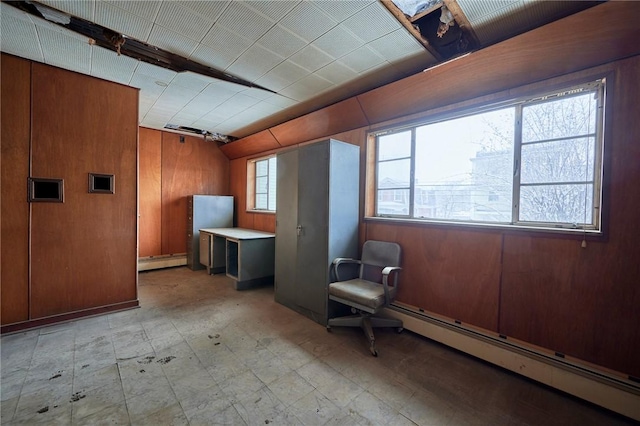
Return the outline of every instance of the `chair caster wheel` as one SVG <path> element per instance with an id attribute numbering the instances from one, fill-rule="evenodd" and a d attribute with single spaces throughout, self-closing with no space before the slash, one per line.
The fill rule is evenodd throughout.
<path id="1" fill-rule="evenodd" d="M 404 329 L 403 327 L 399 327 L 397 330 L 398 335 L 400 332 L 401 334 Z"/>
<path id="2" fill-rule="evenodd" d="M 378 356 L 378 352 L 374 349 L 375 350 L 371 350 L 371 352 L 374 357 L 377 357 Z"/>
<path id="3" fill-rule="evenodd" d="M 331 332 L 331 327 L 332 326 L 328 325 L 326 327 L 327 332 Z"/>

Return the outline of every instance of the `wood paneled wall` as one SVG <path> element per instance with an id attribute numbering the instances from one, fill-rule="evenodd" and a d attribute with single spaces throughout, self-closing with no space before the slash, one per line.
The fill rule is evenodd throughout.
<path id="1" fill-rule="evenodd" d="M 3 332 L 6 325 L 20 323 L 19 327 L 43 323 L 137 305 L 137 111 L 138 90 L 42 64 L 18 59 L 2 54 L 2 61 L 3 150 L 2 187 L 3 228 L 2 239 L 2 312 Z M 59 178 L 64 180 L 64 203 L 37 202 L 27 203 L 27 175 L 42 178 Z M 110 174 L 115 175 L 115 194 L 89 193 L 89 173 Z M 4 226 L 8 222 L 9 228 L 5 234 Z M 13 161 L 9 167 L 5 160 Z"/>
<path id="2" fill-rule="evenodd" d="M 198 137 L 144 128 L 140 128 L 140 229 L 139 240 L 140 248 L 139 257 L 186 253 L 187 245 L 187 196 L 196 194 L 205 195 L 229 195 L 229 161 L 215 143 L 205 141 Z"/>
<path id="3" fill-rule="evenodd" d="M 402 245 L 404 258 L 399 301 L 482 329 L 630 375 L 640 377 L 640 271 L 640 250 L 636 241 L 640 226 L 636 217 L 640 207 L 637 185 L 640 180 L 640 125 L 638 109 L 640 64 L 640 29 L 633 17 L 640 15 L 640 2 L 609 2 L 412 77 L 385 86 L 357 97 L 370 126 L 355 123 L 353 131 L 344 131 L 344 122 L 335 117 L 340 126 L 329 134 L 309 134 L 304 127 L 285 124 L 287 144 L 295 145 L 327 136 L 361 145 L 361 206 L 365 195 L 365 139 L 367 129 L 391 124 L 382 120 L 405 121 L 466 105 L 491 102 L 509 97 L 513 88 L 547 84 L 544 80 L 553 77 L 555 82 L 569 82 L 586 75 L 607 75 L 612 102 L 607 105 L 607 121 L 605 194 L 608 206 L 606 239 L 588 242 L 584 250 L 579 239 L 539 234 L 369 220 L 361 220 L 360 239 L 380 239 L 398 241 Z M 222 148 L 232 153 L 232 178 L 240 181 L 245 174 L 248 155 L 257 155 L 255 144 L 242 151 L 241 140 Z M 332 131 L 325 110 L 311 114 L 324 122 L 309 127 L 320 132 Z M 238 200 L 246 196 L 246 184 L 239 183 L 231 189 Z M 600 24 L 605 16 L 621 24 L 612 29 Z M 271 131 L 280 145 L 279 133 Z"/>
<path id="4" fill-rule="evenodd" d="M 27 320 L 29 316 L 28 262 L 29 258 L 29 205 L 26 201 L 26 186 L 29 173 L 30 113 L 31 108 L 30 93 L 31 62 L 26 60 L 3 54 L 1 60 L 1 132 L 0 136 L 1 148 L 0 166 L 1 170 L 1 260 L 1 324 L 9 324 Z"/>
<path id="5" fill-rule="evenodd" d="M 146 257 L 162 254 L 161 238 L 162 234 L 162 180 L 162 132 L 146 128 L 139 128 L 139 244 L 138 257 Z"/>

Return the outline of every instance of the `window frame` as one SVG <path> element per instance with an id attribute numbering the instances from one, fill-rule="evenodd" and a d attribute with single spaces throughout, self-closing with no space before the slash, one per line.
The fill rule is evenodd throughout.
<path id="1" fill-rule="evenodd" d="M 382 124 L 371 128 L 367 134 L 367 161 L 366 174 L 367 184 L 364 221 L 394 221 L 400 223 L 410 223 L 439 226 L 443 225 L 467 228 L 489 228 L 532 232 L 544 232 L 589 235 L 600 237 L 606 233 L 606 211 L 605 206 L 607 194 L 604 188 L 605 177 L 608 169 L 606 165 L 608 156 L 605 149 L 610 117 L 605 111 L 612 103 L 610 89 L 614 85 L 612 73 L 607 72 L 596 75 L 588 75 L 579 79 L 558 78 L 565 83 L 555 83 L 541 82 L 488 95 L 483 99 L 474 99 L 436 109 L 428 113 L 414 114 L 413 119 L 404 122 L 397 120 L 391 124 Z M 510 222 L 498 222 L 414 217 L 416 190 L 415 182 L 416 142 L 415 134 L 418 127 L 480 114 L 513 106 L 518 109 L 513 145 L 514 174 L 517 167 L 521 167 L 522 129 L 522 107 L 561 94 L 572 96 L 574 90 L 583 88 L 583 92 L 596 91 L 598 96 L 596 104 L 593 159 L 592 222 L 586 225 L 551 222 L 535 222 L 522 220 L 519 214 L 520 202 L 520 175 L 512 181 L 512 210 Z M 409 188 L 410 205 L 407 214 L 377 214 L 380 200 L 377 176 L 379 172 L 378 136 L 411 131 L 411 164 Z M 588 137 L 592 136 L 576 135 L 575 138 Z M 494 99 L 487 102 L 486 98 Z"/>
<path id="2" fill-rule="evenodd" d="M 277 204 L 273 209 L 269 209 L 269 184 L 271 172 L 270 159 L 276 161 L 276 154 L 271 154 L 269 155 L 255 158 L 247 160 L 247 181 L 246 204 L 246 211 L 254 213 L 276 214 Z M 267 176 L 267 208 L 258 208 L 256 200 L 257 194 L 257 178 L 262 176 L 257 176 L 257 164 L 262 161 L 267 161 Z M 277 177 L 277 168 L 273 170 L 274 176 L 274 181 Z M 274 203 L 276 198 L 274 195 Z"/>

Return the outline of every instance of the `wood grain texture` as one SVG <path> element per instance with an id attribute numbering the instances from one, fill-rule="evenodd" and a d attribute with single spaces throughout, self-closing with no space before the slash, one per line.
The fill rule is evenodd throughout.
<path id="1" fill-rule="evenodd" d="M 288 146 L 318 138 L 323 138 L 338 133 L 369 125 L 366 117 L 363 112 L 357 99 L 351 98 L 327 107 L 271 128 L 270 130 L 281 146 Z"/>
<path id="2" fill-rule="evenodd" d="M 1 59 L 0 87 L 1 93 L 0 119 L 1 127 L 0 141 L 1 145 L 0 167 L 1 171 L 1 253 L 0 257 L 1 265 L 1 324 L 4 325 L 27 320 L 29 316 L 29 280 L 28 273 L 29 251 L 29 205 L 27 201 L 26 184 L 29 173 L 31 65 L 29 61 L 2 53 Z"/>
<path id="3" fill-rule="evenodd" d="M 402 248 L 402 272 L 397 300 L 401 302 L 493 331 L 498 330 L 498 318 L 500 283 L 500 262 L 502 239 L 500 234 L 459 230 L 454 228 L 411 225 L 386 224 L 378 222 L 368 222 L 366 229 L 366 239 L 397 242 Z"/>
<path id="4" fill-rule="evenodd" d="M 230 161 L 230 192 L 234 197 L 234 221 L 237 227 L 250 229 L 254 229 L 254 214 L 247 212 L 247 158 L 241 158 Z"/>
<path id="5" fill-rule="evenodd" d="M 281 146 L 269 130 L 264 130 L 231 143 L 221 146 L 221 151 L 230 159 L 235 159 L 246 156 L 252 155 L 273 149 L 281 148 Z"/>
<path id="6" fill-rule="evenodd" d="M 187 196 L 196 194 L 201 195 L 229 195 L 229 161 L 215 143 L 207 142 L 198 137 L 184 136 L 184 143 L 180 143 L 180 134 L 168 132 L 162 132 L 162 254 L 171 254 L 186 253 L 187 245 Z"/>
<path id="7" fill-rule="evenodd" d="M 581 248 L 580 241 L 555 238 L 537 238 L 517 235 L 505 237 L 503 280 L 501 298 L 500 330 L 504 334 L 631 375 L 640 376 L 640 284 L 640 251 L 637 240 L 640 230 L 637 213 L 640 209 L 640 198 L 637 184 L 640 180 L 640 146 L 637 141 L 640 131 L 637 102 L 640 92 L 640 56 L 618 62 L 613 88 L 608 89 L 613 92 L 613 105 L 608 105 L 607 115 L 611 118 L 609 138 L 605 142 L 609 157 L 604 165 L 610 169 L 603 187 L 608 197 L 608 235 L 606 241 L 589 241 L 586 248 Z"/>
<path id="8" fill-rule="evenodd" d="M 549 78 L 634 55 L 640 53 L 640 29 L 635 18 L 640 15 L 640 2 L 607 2 L 534 30 L 418 74 L 381 87 L 357 96 L 367 117 L 372 124 L 495 92 L 508 88 Z M 603 25 L 602 22 L 616 22 L 616 25 Z M 278 140 L 283 143 L 277 133 Z"/>
<path id="9" fill-rule="evenodd" d="M 259 230 L 261 231 L 275 233 L 275 226 L 276 218 L 275 214 L 263 213 L 253 213 L 254 219 L 254 225 L 253 229 Z"/>
<path id="10" fill-rule="evenodd" d="M 32 63 L 32 177 L 64 178 L 64 203 L 32 203 L 31 242 L 31 310 L 33 319 L 135 300 L 137 296 L 137 149 L 138 90 L 37 63 Z M 89 172 L 115 174 L 115 194 L 88 193 L 88 176 Z"/>
<path id="11" fill-rule="evenodd" d="M 138 257 L 144 257 L 162 255 L 161 237 L 162 233 L 162 221 L 161 217 L 162 209 L 162 131 L 145 128 L 139 128 L 139 234 L 138 238 L 139 242 Z"/>

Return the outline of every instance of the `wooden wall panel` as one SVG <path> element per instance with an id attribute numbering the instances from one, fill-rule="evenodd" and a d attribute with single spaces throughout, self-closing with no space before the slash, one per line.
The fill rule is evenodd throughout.
<path id="1" fill-rule="evenodd" d="M 275 214 L 263 213 L 253 213 L 254 219 L 254 229 L 262 231 L 267 232 L 275 233 Z"/>
<path id="2" fill-rule="evenodd" d="M 247 158 L 242 158 L 240 159 L 232 160 L 230 163 L 230 192 L 234 197 L 234 213 L 236 226 L 241 228 L 254 229 L 254 214 L 246 212 L 247 205 L 246 201 L 247 193 Z"/>
<path id="3" fill-rule="evenodd" d="M 614 80 L 615 87 L 608 87 L 613 94 L 613 105 L 608 106 L 607 114 L 611 119 L 610 136 L 605 142 L 610 156 L 604 166 L 610 167 L 604 191 L 609 195 L 607 240 L 601 241 L 588 241 L 586 248 L 581 248 L 580 241 L 557 238 L 538 238 L 514 235 L 505 237 L 503 283 L 502 287 L 500 329 L 504 334 L 603 366 L 640 377 L 640 276 L 640 250 L 637 239 L 640 234 L 640 223 L 637 218 L 640 207 L 640 193 L 637 186 L 640 181 L 640 146 L 638 142 L 640 126 L 636 101 L 640 95 L 640 56 L 620 62 Z"/>
<path id="4" fill-rule="evenodd" d="M 137 299 L 137 148 L 138 90 L 37 63 L 32 63 L 32 177 L 64 178 L 64 203 L 32 203 L 31 242 L 31 302 L 33 319 L 133 300 Z M 115 174 L 115 194 L 88 193 L 88 176 L 89 172 Z"/>
<path id="5" fill-rule="evenodd" d="M 26 185 L 29 172 L 30 116 L 30 90 L 31 68 L 30 61 L 2 54 L 0 79 L 1 101 L 1 132 L 0 136 L 1 148 L 0 166 L 1 172 L 1 252 L 0 256 L 1 266 L 1 325 L 9 324 L 27 320 L 29 316 L 29 293 L 28 270 L 29 252 L 28 248 L 29 226 L 29 206 L 27 202 Z"/>
<path id="6" fill-rule="evenodd" d="M 640 16 L 640 2 L 607 2 L 584 11 L 437 67 L 357 96 L 369 121 L 375 123 L 480 96 L 524 84 L 545 79 L 620 59 L 640 53 L 640 28 L 637 24 L 637 19 L 630 18 Z M 602 22 L 618 22 L 615 26 L 601 25 Z"/>
<path id="7" fill-rule="evenodd" d="M 397 300 L 407 304 L 492 331 L 498 331 L 498 318 L 500 282 L 500 270 L 502 238 L 500 234 L 459 230 L 451 228 L 430 227 L 369 222 L 367 226 L 365 239 L 397 242 L 402 248 L 402 264 L 403 268 Z"/>
<path id="8" fill-rule="evenodd" d="M 274 149 L 280 148 L 280 145 L 269 130 L 264 130 L 234 142 L 226 144 L 221 147 L 222 152 L 230 159 L 235 159 Z"/>
<path id="9" fill-rule="evenodd" d="M 162 205 L 162 131 L 139 127 L 139 231 L 138 242 L 139 246 L 138 257 L 154 256 L 162 254 L 161 238 L 162 223 L 161 219 Z"/>
<path id="10" fill-rule="evenodd" d="M 215 143 L 207 142 L 198 137 L 184 136 L 184 143 L 180 143 L 180 135 L 169 132 L 162 132 L 162 254 L 171 254 L 186 253 L 187 203 L 187 196 L 195 194 L 206 195 L 229 195 L 229 161 Z"/>
<path id="11" fill-rule="evenodd" d="M 271 128 L 271 132 L 281 146 L 289 146 L 302 142 L 300 139 L 301 134 L 304 134 L 304 141 L 320 138 L 324 138 L 337 133 L 369 125 L 368 124 L 367 118 L 364 114 L 357 99 L 351 98 L 346 100 L 308 114 Z"/>

